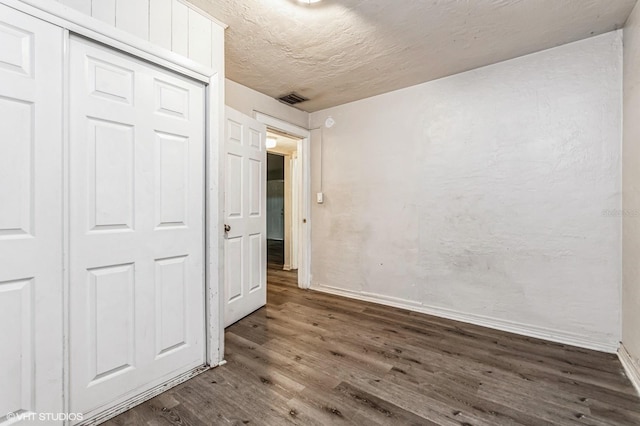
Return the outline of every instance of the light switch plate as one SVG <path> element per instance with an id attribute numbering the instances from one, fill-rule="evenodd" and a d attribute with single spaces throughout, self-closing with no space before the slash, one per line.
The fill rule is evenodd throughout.
<path id="1" fill-rule="evenodd" d="M 318 204 L 322 204 L 323 203 L 323 199 L 324 197 L 322 192 L 318 192 L 317 195 L 317 202 Z"/>

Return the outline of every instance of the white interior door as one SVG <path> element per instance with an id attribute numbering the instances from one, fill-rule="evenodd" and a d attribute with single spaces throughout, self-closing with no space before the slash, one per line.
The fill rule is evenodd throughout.
<path id="1" fill-rule="evenodd" d="M 204 88 L 202 84 L 84 39 L 72 37 L 70 44 L 70 233 L 70 411 L 85 413 L 85 418 L 204 364 L 204 126 Z"/>
<path id="2" fill-rule="evenodd" d="M 0 5 L 0 338 L 0 425 L 12 420 L 12 414 L 21 415 L 23 420 L 18 424 L 37 423 L 36 413 L 62 412 L 63 333 L 62 248 L 62 63 L 63 32 L 60 28 Z"/>
<path id="3" fill-rule="evenodd" d="M 266 150 L 265 146 L 266 126 L 261 123 L 230 108 L 226 108 L 225 174 L 225 196 L 224 217 L 226 229 L 224 246 L 225 266 L 224 278 L 225 326 L 230 325 L 266 304 Z"/>

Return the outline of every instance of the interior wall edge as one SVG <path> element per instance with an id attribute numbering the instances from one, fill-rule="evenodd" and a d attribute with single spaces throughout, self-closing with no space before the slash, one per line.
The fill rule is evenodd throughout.
<path id="1" fill-rule="evenodd" d="M 633 359 L 627 350 L 622 342 L 617 353 L 619 359 L 629 379 L 633 385 L 636 391 L 640 396 L 640 366 Z"/>
<path id="2" fill-rule="evenodd" d="M 625 353 L 635 366 L 640 366 L 640 266 L 637 260 L 640 253 L 640 216 L 637 210 L 640 205 L 640 189 L 637 183 L 640 177 L 639 169 L 640 161 L 640 126 L 637 120 L 640 108 L 640 2 L 633 9 L 624 26 L 623 41 L 623 135 L 622 162 L 622 195 L 623 202 L 622 213 L 626 212 L 622 218 L 622 268 L 623 272 L 622 283 L 622 342 L 625 349 Z"/>
<path id="3" fill-rule="evenodd" d="M 370 292 L 349 290 L 321 284 L 312 284 L 310 289 L 317 291 L 354 299 L 384 305 L 471 324 L 525 336 L 544 340 L 612 354 L 619 353 L 620 343 L 614 340 L 608 341 L 595 339 L 591 336 L 581 335 L 561 330 L 545 328 L 528 324 L 453 310 L 424 304 L 406 299 L 398 298 Z"/>

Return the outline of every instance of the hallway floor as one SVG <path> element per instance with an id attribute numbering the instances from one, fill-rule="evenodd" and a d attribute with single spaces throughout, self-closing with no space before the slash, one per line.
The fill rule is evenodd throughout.
<path id="1" fill-rule="evenodd" d="M 284 241 L 279 240 L 267 239 L 267 262 L 270 266 L 274 267 L 279 266 L 280 270 L 284 264 Z"/>

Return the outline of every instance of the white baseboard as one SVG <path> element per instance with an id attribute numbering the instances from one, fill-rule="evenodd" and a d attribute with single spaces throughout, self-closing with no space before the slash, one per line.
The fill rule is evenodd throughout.
<path id="1" fill-rule="evenodd" d="M 127 399 L 120 403 L 88 418 L 79 423 L 80 426 L 92 425 L 98 425 L 105 422 L 130 409 L 141 404 L 166 391 L 212 368 L 206 365 L 197 367 L 148 390 L 142 393 Z"/>
<path id="2" fill-rule="evenodd" d="M 640 366 L 633 359 L 622 343 L 618 351 L 618 356 L 628 377 L 635 388 L 639 396 L 640 394 Z"/>
<path id="3" fill-rule="evenodd" d="M 526 336 L 603 352 L 616 353 L 619 347 L 619 341 L 604 342 L 585 336 L 564 331 L 545 328 L 517 322 L 461 312 L 449 309 L 426 305 L 418 302 L 368 292 L 348 290 L 331 286 L 314 284 L 310 288 L 314 290 L 360 300 L 409 310 L 454 320 Z"/>

